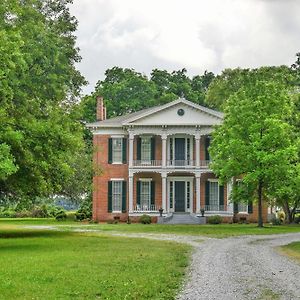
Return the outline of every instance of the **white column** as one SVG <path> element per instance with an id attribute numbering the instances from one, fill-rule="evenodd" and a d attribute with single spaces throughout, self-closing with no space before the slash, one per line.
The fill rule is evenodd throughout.
<path id="1" fill-rule="evenodd" d="M 232 187 L 233 181 L 231 178 L 231 181 L 227 183 L 227 210 L 228 212 L 232 212 L 233 214 L 233 204 L 230 200 L 231 193 L 232 191 Z"/>
<path id="2" fill-rule="evenodd" d="M 133 165 L 133 155 L 134 139 L 134 134 L 130 133 L 129 136 L 129 167 L 130 169 Z"/>
<path id="3" fill-rule="evenodd" d="M 132 213 L 133 211 L 133 175 L 131 175 L 130 177 L 129 175 L 129 179 L 128 183 L 129 187 L 128 191 L 129 201 L 129 213 Z"/>
<path id="4" fill-rule="evenodd" d="M 201 209 L 200 202 L 201 198 L 200 189 L 201 184 L 199 183 L 201 183 L 200 178 L 201 180 L 201 173 L 197 173 L 196 176 L 196 213 L 200 213 L 200 207 Z"/>
<path id="5" fill-rule="evenodd" d="M 162 134 L 161 136 L 162 142 L 162 167 L 166 167 L 167 153 L 167 136 L 166 134 Z"/>
<path id="6" fill-rule="evenodd" d="M 164 213 L 168 212 L 167 211 L 167 174 L 163 173 L 161 174 L 162 180 L 162 208 Z"/>
<path id="7" fill-rule="evenodd" d="M 201 138 L 200 134 L 196 133 L 198 134 L 195 134 L 195 138 L 196 150 L 195 148 L 196 154 L 195 152 L 196 160 L 196 167 L 200 167 L 200 136 Z"/>

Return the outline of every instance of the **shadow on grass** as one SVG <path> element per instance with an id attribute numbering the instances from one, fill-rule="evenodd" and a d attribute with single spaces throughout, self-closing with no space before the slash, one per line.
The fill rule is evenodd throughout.
<path id="1" fill-rule="evenodd" d="M 50 230 L 0 230 L 0 239 L 17 238 L 26 238 L 45 237 L 61 237 L 70 236 L 71 234 L 72 233 Z"/>

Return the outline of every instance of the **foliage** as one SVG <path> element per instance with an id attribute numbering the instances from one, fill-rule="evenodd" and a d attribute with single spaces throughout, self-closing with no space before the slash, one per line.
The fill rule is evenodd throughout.
<path id="1" fill-rule="evenodd" d="M 144 224 L 151 224 L 151 216 L 145 214 L 140 217 L 139 218 L 139 223 Z"/>
<path id="2" fill-rule="evenodd" d="M 55 217 L 56 220 L 59 221 L 65 221 L 67 217 L 67 216 L 66 212 L 63 210 L 59 210 L 61 211 L 58 211 Z"/>
<path id="3" fill-rule="evenodd" d="M 270 79 L 269 68 L 262 68 L 258 70 L 251 70 L 246 77 L 247 80 L 241 88 L 227 100 L 225 110 L 225 116 L 223 124 L 214 131 L 211 145 L 209 149 L 213 160 L 212 165 L 213 172 L 224 182 L 228 182 L 233 177 L 237 177 L 243 174 L 242 182 L 248 193 L 248 199 L 253 200 L 258 198 L 259 226 L 262 226 L 262 201 L 265 194 L 267 193 L 274 182 L 279 182 L 282 177 L 287 175 L 289 171 L 289 167 L 296 157 L 297 149 L 291 140 L 292 128 L 287 119 L 291 115 L 292 107 L 289 91 L 283 79 L 278 74 Z"/>
<path id="4" fill-rule="evenodd" d="M 282 225 L 282 219 L 277 217 L 273 217 L 271 220 L 271 224 L 276 226 L 281 225 Z"/>
<path id="5" fill-rule="evenodd" d="M 165 70 L 153 69 L 149 78 L 133 69 L 123 69 L 119 67 L 113 67 L 105 72 L 105 79 L 97 83 L 94 93 L 90 96 L 85 96 L 80 105 L 80 109 L 83 119 L 88 122 L 95 121 L 96 111 L 96 96 L 101 94 L 104 98 L 107 109 L 108 117 L 113 117 L 121 115 L 157 105 L 164 104 L 183 96 L 190 100 L 200 104 L 204 104 L 204 98 L 207 88 L 214 77 L 213 73 L 205 71 L 203 75 L 194 76 L 192 79 L 188 77 L 186 69 L 170 72 Z"/>
<path id="6" fill-rule="evenodd" d="M 208 223 L 211 224 L 221 224 L 222 222 L 222 217 L 218 215 L 212 215 L 214 216 L 209 216 L 207 219 Z"/>
<path id="7" fill-rule="evenodd" d="M 76 220 L 80 221 L 90 219 L 92 218 L 92 203 L 91 194 L 81 205 L 79 209 L 75 214 Z"/>
<path id="8" fill-rule="evenodd" d="M 46 196 L 61 193 L 64 182 L 74 173 L 72 166 L 74 159 L 73 154 L 84 147 L 83 138 L 83 125 L 77 121 L 77 115 L 72 112 L 81 87 L 85 82 L 75 66 L 80 60 L 75 43 L 74 32 L 77 26 L 77 20 L 69 13 L 69 6 L 70 0 L 53 0 L 49 1 L 33 0 L 27 1 L 5 0 L 0 2 L 0 37 L 1 41 L 0 54 L 0 190 L 0 198 L 6 198 L 10 201 L 17 199 L 21 200 L 38 196 Z"/>
<path id="9" fill-rule="evenodd" d="M 1 298 L 6 299 L 69 299 L 73 298 L 84 299 L 174 299 L 181 285 L 190 253 L 190 247 L 183 244 L 143 239 L 135 239 L 120 237 L 111 237 L 81 232 L 79 233 L 39 229 L 28 229 L 1 222 L 0 235 L 1 249 L 0 264 L 5 272 L 1 272 L 0 279 Z M 35 221 L 27 222 L 28 225 L 34 225 Z"/>

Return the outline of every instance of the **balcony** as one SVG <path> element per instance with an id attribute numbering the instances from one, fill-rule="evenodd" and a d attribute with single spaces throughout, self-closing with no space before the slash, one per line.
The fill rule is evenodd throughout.
<path id="1" fill-rule="evenodd" d="M 149 213 L 156 213 L 158 212 L 158 208 L 157 206 L 153 204 L 154 205 L 150 204 L 152 205 L 137 205 L 133 208 L 133 212 L 136 213 L 144 213 L 142 212 Z"/>
<path id="2" fill-rule="evenodd" d="M 196 161 L 194 160 L 167 160 L 166 163 L 166 167 L 171 168 L 196 168 Z M 158 167 L 161 168 L 162 166 L 162 160 L 133 160 L 133 167 L 137 167 L 148 168 Z M 200 168 L 208 168 L 209 166 L 210 161 L 208 160 L 200 160 Z"/>

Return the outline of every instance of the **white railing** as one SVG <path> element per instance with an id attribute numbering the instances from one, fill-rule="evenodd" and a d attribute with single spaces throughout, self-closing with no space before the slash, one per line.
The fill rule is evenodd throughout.
<path id="1" fill-rule="evenodd" d="M 154 205 L 150 204 L 152 205 L 137 205 L 133 208 L 133 212 L 137 213 L 140 212 L 158 212 L 158 208 L 157 206 L 153 204 Z"/>
<path id="2" fill-rule="evenodd" d="M 225 206 L 223 205 L 205 205 L 205 211 L 217 211 L 215 212 L 220 211 L 225 211 Z"/>
<path id="3" fill-rule="evenodd" d="M 196 167 L 196 161 L 194 160 L 168 160 L 166 161 L 167 167 L 178 167 L 180 168 L 185 167 Z M 133 160 L 133 167 L 161 167 L 162 165 L 162 160 Z M 200 160 L 200 168 L 208 168 L 211 161 L 209 160 Z"/>
<path id="4" fill-rule="evenodd" d="M 162 165 L 162 161 L 160 160 L 134 160 L 133 162 L 133 166 L 137 166 L 141 167 L 139 166 L 148 167 L 153 167 L 153 166 L 155 167 L 160 166 Z"/>

